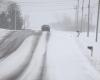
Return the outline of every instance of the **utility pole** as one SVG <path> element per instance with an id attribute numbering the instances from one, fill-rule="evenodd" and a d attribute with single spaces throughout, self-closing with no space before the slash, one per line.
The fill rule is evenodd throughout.
<path id="1" fill-rule="evenodd" d="M 26 25 L 25 22 L 26 24 L 26 19 L 24 15 L 23 27 L 22 29 L 25 29 Z"/>
<path id="2" fill-rule="evenodd" d="M 89 37 L 90 27 L 90 0 L 89 0 L 88 5 L 88 24 L 87 33 L 87 37 Z"/>
<path id="3" fill-rule="evenodd" d="M 16 8 L 15 10 L 15 31 L 16 29 Z"/>
<path id="4" fill-rule="evenodd" d="M 98 40 L 98 33 L 99 23 L 99 19 L 100 7 L 100 0 L 99 0 L 98 5 L 98 9 L 97 18 L 97 22 L 96 33 L 96 43 Z"/>
<path id="5" fill-rule="evenodd" d="M 79 17 L 79 0 L 77 0 L 76 12 L 76 28 L 78 31 L 78 23 L 79 19 L 78 21 Z"/>
<path id="6" fill-rule="evenodd" d="M 84 0 L 82 2 L 82 12 L 81 23 L 81 27 L 80 31 L 82 32 L 83 24 L 83 18 L 84 6 Z"/>

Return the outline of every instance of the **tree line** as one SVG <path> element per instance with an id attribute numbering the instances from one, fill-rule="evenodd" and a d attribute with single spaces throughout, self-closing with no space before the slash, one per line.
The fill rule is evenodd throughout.
<path id="1" fill-rule="evenodd" d="M 0 15 L 0 28 L 8 29 L 13 30 L 18 30 L 22 29 L 23 23 L 23 18 L 22 18 L 20 9 L 17 3 L 12 1 L 7 1 L 9 2 L 6 2 L 7 7 L 6 5 L 7 8 L 6 11 L 2 11 Z M 2 5 L 5 3 L 3 2 L 0 4 Z M 0 6 L 3 7 L 5 6 Z"/>

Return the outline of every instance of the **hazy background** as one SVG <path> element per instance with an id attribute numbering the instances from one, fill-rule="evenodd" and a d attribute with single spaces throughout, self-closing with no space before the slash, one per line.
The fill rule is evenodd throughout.
<path id="1" fill-rule="evenodd" d="M 62 30 L 70 30 L 72 31 L 76 29 L 76 10 L 77 0 L 16 0 L 17 3 L 18 3 L 21 9 L 22 14 L 24 19 L 25 19 L 27 29 L 28 28 L 38 28 L 42 25 L 45 24 L 49 24 L 54 28 Z M 91 26 L 92 31 L 95 30 L 97 18 L 97 12 L 98 0 L 91 0 L 91 12 L 90 16 L 91 16 L 90 20 Z M 88 0 L 85 0 L 84 7 L 84 11 L 83 16 L 84 20 L 83 21 L 84 30 L 88 29 L 87 28 L 87 24 L 88 10 Z M 81 24 L 81 16 L 82 12 L 81 8 L 82 6 L 82 0 L 80 0 L 80 3 L 79 8 L 80 6 L 79 13 L 79 28 Z M 14 0 L 12 0 L 14 1 L 16 1 Z"/>

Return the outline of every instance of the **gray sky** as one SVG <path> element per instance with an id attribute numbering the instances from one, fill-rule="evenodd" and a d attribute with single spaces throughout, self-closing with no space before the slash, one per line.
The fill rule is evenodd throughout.
<path id="1" fill-rule="evenodd" d="M 22 11 L 24 18 L 26 15 L 27 19 L 29 16 L 29 20 L 28 18 L 31 27 L 34 27 L 32 26 L 36 27 L 41 26 L 43 24 L 48 24 L 50 23 L 59 21 L 63 19 L 63 15 L 64 17 L 65 15 L 73 20 L 75 20 L 75 9 L 74 9 L 76 5 L 77 1 L 78 0 L 16 0 L 19 4 L 22 10 Z M 97 12 L 96 14 L 97 10 L 97 1 L 99 0 L 91 0 L 91 6 L 92 8 L 93 6 L 93 10 L 91 7 L 91 13 L 92 13 L 91 16 L 92 14 L 91 20 L 91 24 L 92 22 L 95 26 L 96 24 L 96 20 Z M 88 16 L 87 15 L 87 10 L 88 0 L 85 0 L 85 5 L 83 6 L 87 8 L 84 9 L 84 17 Z M 80 12 L 79 16 L 81 16 L 81 12 L 82 0 L 80 0 Z"/>

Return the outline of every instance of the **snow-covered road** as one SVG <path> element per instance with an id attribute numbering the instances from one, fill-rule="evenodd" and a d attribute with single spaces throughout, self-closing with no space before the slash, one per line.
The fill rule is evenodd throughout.
<path id="1" fill-rule="evenodd" d="M 48 46 L 46 46 L 47 44 L 47 33 L 45 32 L 43 32 L 40 38 L 37 46 L 34 53 L 31 53 L 30 54 L 30 49 L 32 48 L 32 44 L 30 43 L 34 42 L 35 44 L 35 42 L 32 36 L 31 36 L 24 41 L 22 45 L 21 45 L 17 51 L 16 51 L 11 55 L 3 61 L 0 62 L 0 80 L 12 80 L 11 78 L 9 79 L 7 78 L 14 76 L 12 75 L 16 76 L 16 72 L 17 73 L 24 67 L 20 67 L 27 63 L 29 63 L 29 65 L 27 65 L 27 69 L 21 74 L 17 80 L 100 80 L 100 75 L 98 71 L 90 64 L 89 60 L 85 57 L 81 51 L 81 50 L 75 40 L 75 38 L 73 35 L 73 34 L 67 32 L 57 31 L 51 30 L 50 35 L 50 37 L 49 41 Z M 7 33 L 7 31 L 5 30 L 1 30 L 0 33 L 1 31 L 3 35 L 1 37 Z M 31 55 L 35 54 L 32 57 Z M 2 32 L 6 32 L 5 34 Z M 28 57 L 29 56 L 31 56 L 31 57 L 32 58 Z M 47 52 L 45 55 L 46 50 Z M 47 48 L 47 50 L 45 49 Z M 29 60 L 30 59 L 32 60 Z"/>

